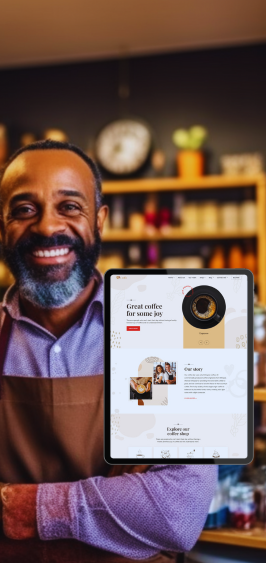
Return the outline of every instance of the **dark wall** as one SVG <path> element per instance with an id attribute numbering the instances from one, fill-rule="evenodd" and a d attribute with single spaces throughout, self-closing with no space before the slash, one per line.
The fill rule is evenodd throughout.
<path id="1" fill-rule="evenodd" d="M 158 145 L 166 151 L 167 159 L 166 176 L 175 173 L 174 161 L 175 149 L 171 140 L 172 131 L 177 127 L 204 124 L 209 130 L 208 146 L 210 153 L 209 173 L 219 172 L 219 156 L 225 153 L 261 151 L 266 161 L 266 44 L 253 46 L 210 50 L 134 58 L 130 59 L 129 68 L 131 94 L 128 108 L 131 114 L 145 118 L 154 129 Z M 17 148 L 20 133 L 31 130 L 41 137 L 41 132 L 48 127 L 57 127 L 66 130 L 73 142 L 86 149 L 100 128 L 107 122 L 124 114 L 118 96 L 119 62 L 114 60 L 78 64 L 5 70 L 0 71 L 0 121 L 6 124 L 10 130 L 11 148 Z M 152 170 L 147 167 L 144 175 L 152 175 Z"/>

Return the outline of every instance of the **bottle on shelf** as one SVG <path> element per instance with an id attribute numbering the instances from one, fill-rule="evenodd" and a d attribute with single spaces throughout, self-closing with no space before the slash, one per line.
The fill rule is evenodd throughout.
<path id="1" fill-rule="evenodd" d="M 255 381 L 255 385 L 259 387 L 266 387 L 266 306 L 256 303 L 254 307 L 254 344 L 255 362 L 254 369 L 255 372 L 254 377 Z"/>
<path id="2" fill-rule="evenodd" d="M 111 212 L 111 225 L 113 229 L 121 229 L 124 227 L 125 221 L 124 202 L 123 197 L 119 196 L 114 196 L 112 203 Z"/>
<path id="3" fill-rule="evenodd" d="M 223 247 L 219 245 L 220 246 L 215 247 L 214 251 L 209 261 L 209 268 L 220 269 L 225 268 L 226 266 L 226 262 L 225 253 Z"/>
<path id="4" fill-rule="evenodd" d="M 254 247 L 251 241 L 247 241 L 245 244 L 244 263 L 244 268 L 246 268 L 250 270 L 253 274 L 255 277 L 257 274 L 257 257 L 255 252 Z"/>
<path id="5" fill-rule="evenodd" d="M 184 196 L 179 193 L 175 193 L 173 199 L 173 204 L 172 219 L 172 223 L 173 227 L 180 227 L 181 225 L 182 210 L 184 203 Z"/>
<path id="6" fill-rule="evenodd" d="M 158 225 L 161 232 L 167 234 L 171 229 L 171 214 L 170 209 L 166 207 L 162 207 L 159 212 L 158 217 Z"/>
<path id="7" fill-rule="evenodd" d="M 147 268 L 158 268 L 159 266 L 159 245 L 155 242 L 149 242 L 147 246 Z"/>
<path id="8" fill-rule="evenodd" d="M 228 267 L 231 268 L 243 268 L 244 266 L 244 259 L 243 252 L 240 246 L 236 244 L 230 248 L 230 249 L 228 257 Z"/>
<path id="9" fill-rule="evenodd" d="M 140 244 L 131 244 L 128 249 L 128 254 L 129 262 L 127 267 L 130 268 L 141 268 L 141 248 Z"/>
<path id="10" fill-rule="evenodd" d="M 149 194 L 144 204 L 145 227 L 146 232 L 151 235 L 155 233 L 157 228 L 158 222 L 158 198 L 157 194 Z"/>

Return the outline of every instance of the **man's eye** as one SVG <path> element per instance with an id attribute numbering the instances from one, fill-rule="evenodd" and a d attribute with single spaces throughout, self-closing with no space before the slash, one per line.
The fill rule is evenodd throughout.
<path id="1" fill-rule="evenodd" d="M 65 212 L 69 213 L 74 214 L 80 211 L 80 206 L 79 208 L 78 204 L 72 203 L 64 203 L 61 207 L 61 209 Z"/>
<path id="2" fill-rule="evenodd" d="M 12 214 L 13 217 L 28 216 L 35 213 L 35 208 L 29 205 L 24 205 L 17 208 L 13 209 Z"/>

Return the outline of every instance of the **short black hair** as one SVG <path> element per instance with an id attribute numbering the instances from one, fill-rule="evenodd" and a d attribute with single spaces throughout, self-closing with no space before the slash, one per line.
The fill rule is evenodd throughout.
<path id="1" fill-rule="evenodd" d="M 96 211 L 101 207 L 102 203 L 102 195 L 101 178 L 99 170 L 95 162 L 88 156 L 78 147 L 72 143 L 55 141 L 50 139 L 46 139 L 48 140 L 43 140 L 32 143 L 21 148 L 12 154 L 6 163 L 2 168 L 0 174 L 0 187 L 5 172 L 8 167 L 19 155 L 29 151 L 42 150 L 49 150 L 53 149 L 58 150 L 67 150 L 71 151 L 75 153 L 82 158 L 89 167 L 93 174 L 95 182 L 95 197 Z"/>

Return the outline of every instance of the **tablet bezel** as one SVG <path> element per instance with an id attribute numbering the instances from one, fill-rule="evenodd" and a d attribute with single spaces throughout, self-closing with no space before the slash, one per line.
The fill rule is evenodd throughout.
<path id="1" fill-rule="evenodd" d="M 166 465 L 164 464 L 178 465 L 182 464 L 189 465 L 209 464 L 222 465 L 246 465 L 252 461 L 254 454 L 254 353 L 253 321 L 254 309 L 254 279 L 252 271 L 245 269 L 137 269 L 109 269 L 104 275 L 104 458 L 107 463 L 111 465 Z M 209 275 L 216 276 L 223 275 L 234 276 L 236 275 L 247 276 L 247 366 L 248 373 L 247 390 L 247 458 L 219 458 L 219 460 L 204 458 L 189 459 L 189 458 L 162 459 L 156 458 L 146 458 L 142 461 L 131 458 L 111 458 L 111 385 L 110 381 L 111 361 L 110 333 L 111 327 L 111 317 L 110 313 L 111 301 L 111 286 L 110 281 L 112 275 L 144 275 L 149 275 Z"/>

